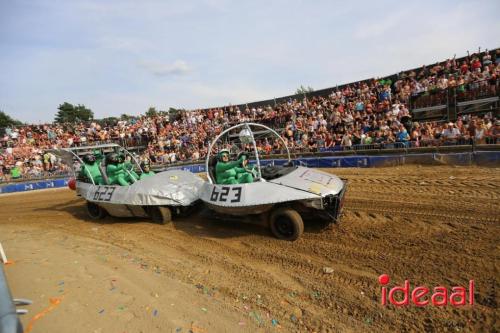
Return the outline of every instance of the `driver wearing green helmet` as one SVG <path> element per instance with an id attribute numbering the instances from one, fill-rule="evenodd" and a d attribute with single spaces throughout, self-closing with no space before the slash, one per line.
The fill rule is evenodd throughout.
<path id="1" fill-rule="evenodd" d="M 150 176 L 156 175 L 155 174 L 155 172 L 151 170 L 151 168 L 149 162 L 145 162 L 147 161 L 141 163 L 141 167 L 143 171 L 143 172 L 140 176 L 140 178 L 141 180 Z"/>
<path id="2" fill-rule="evenodd" d="M 100 150 L 96 149 L 94 149 L 92 153 L 95 159 L 95 163 L 98 167 L 101 163 L 103 158 L 103 156 Z"/>
<path id="3" fill-rule="evenodd" d="M 110 185 L 119 185 L 126 186 L 136 181 L 127 171 L 123 163 L 120 163 L 120 156 L 116 153 L 111 153 L 106 156 L 107 162 L 106 171 L 109 181 Z"/>
<path id="4" fill-rule="evenodd" d="M 216 180 L 217 184 L 232 184 L 253 183 L 253 177 L 251 173 L 247 171 L 246 166 L 248 162 L 246 155 L 241 155 L 238 160 L 234 161 L 229 161 L 229 151 L 226 149 L 222 149 L 218 154 L 218 161 L 216 165 Z"/>
<path id="5" fill-rule="evenodd" d="M 122 152 L 118 154 L 119 158 L 119 162 L 122 166 L 124 170 L 128 177 L 129 181 L 133 183 L 138 180 L 140 179 L 140 178 L 134 170 L 130 155 L 127 156 Z"/>
<path id="6" fill-rule="evenodd" d="M 91 154 L 89 153 L 83 157 L 83 162 L 84 162 L 81 166 L 80 173 L 80 177 L 86 181 L 90 183 L 93 178 L 93 183 L 100 185 L 104 184 L 102 176 L 99 167 L 98 163 L 96 161 L 95 154 Z"/>

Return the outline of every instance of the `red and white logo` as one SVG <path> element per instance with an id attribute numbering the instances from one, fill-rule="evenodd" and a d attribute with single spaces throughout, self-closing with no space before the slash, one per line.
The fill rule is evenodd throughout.
<path id="1" fill-rule="evenodd" d="M 416 286 L 411 289 L 409 280 L 405 280 L 403 286 L 395 286 L 391 288 L 386 287 L 390 281 L 390 277 L 386 274 L 381 274 L 378 279 L 381 286 L 381 304 L 385 306 L 389 304 L 397 306 L 407 306 L 411 304 L 418 306 L 426 306 L 430 304 L 434 306 L 444 306 L 448 305 L 457 306 L 474 305 L 474 280 L 469 281 L 468 289 L 462 286 L 454 286 L 449 290 L 443 286 L 436 286 L 432 290 L 425 286 Z"/>

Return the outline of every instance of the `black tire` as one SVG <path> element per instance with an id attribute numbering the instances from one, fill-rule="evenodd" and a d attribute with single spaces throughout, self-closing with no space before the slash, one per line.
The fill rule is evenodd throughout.
<path id="1" fill-rule="evenodd" d="M 169 207 L 152 206 L 154 207 L 150 207 L 149 212 L 150 216 L 153 221 L 153 222 L 161 224 L 166 224 L 172 221 L 172 213 Z"/>
<path id="2" fill-rule="evenodd" d="M 92 202 L 87 201 L 87 212 L 90 218 L 94 220 L 97 220 L 105 218 L 108 215 L 105 209 L 96 204 Z"/>
<path id="3" fill-rule="evenodd" d="M 280 239 L 290 241 L 294 241 L 299 238 L 302 234 L 304 230 L 304 226 L 303 221 L 299 213 L 293 209 L 284 207 L 277 209 L 271 213 L 269 222 L 271 230 L 274 236 Z"/>

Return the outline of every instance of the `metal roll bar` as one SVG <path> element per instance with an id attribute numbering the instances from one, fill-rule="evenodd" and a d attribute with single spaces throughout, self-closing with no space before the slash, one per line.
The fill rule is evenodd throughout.
<path id="1" fill-rule="evenodd" d="M 206 172 L 208 181 L 213 185 L 214 181 L 211 177 L 209 171 L 209 162 L 211 155 L 212 150 L 215 145 L 220 138 L 229 132 L 238 128 L 242 127 L 248 129 L 249 131 L 256 158 L 257 167 L 260 181 L 262 181 L 261 172 L 260 159 L 253 132 L 250 127 L 252 126 L 265 129 L 276 135 L 281 141 L 286 149 L 289 163 L 291 161 L 290 154 L 288 147 L 283 139 L 277 132 L 270 128 L 264 125 L 255 123 L 243 123 L 231 127 L 225 130 L 218 135 L 212 142 L 209 147 L 205 163 Z"/>

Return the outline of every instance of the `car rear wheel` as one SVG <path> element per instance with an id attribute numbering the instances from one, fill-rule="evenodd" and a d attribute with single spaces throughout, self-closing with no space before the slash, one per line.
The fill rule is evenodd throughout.
<path id="1" fill-rule="evenodd" d="M 272 232 L 274 236 L 280 239 L 291 241 L 298 239 L 302 235 L 304 228 L 303 221 L 299 213 L 293 209 L 285 207 L 278 209 L 271 213 L 270 220 L 270 227 Z"/>
<path id="2" fill-rule="evenodd" d="M 151 218 L 155 223 L 164 224 L 171 222 L 172 218 L 172 213 L 169 207 L 152 206 L 154 207 L 150 207 L 149 211 Z"/>
<path id="3" fill-rule="evenodd" d="M 108 215 L 105 209 L 96 204 L 92 202 L 87 202 L 87 211 L 90 218 L 94 220 L 102 219 L 106 217 Z"/>

